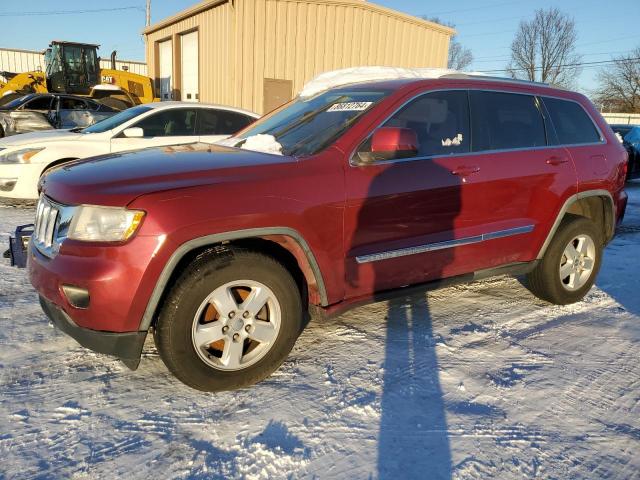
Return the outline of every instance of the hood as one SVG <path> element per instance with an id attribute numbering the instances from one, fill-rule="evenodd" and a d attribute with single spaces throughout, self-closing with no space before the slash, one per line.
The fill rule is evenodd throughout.
<path id="1" fill-rule="evenodd" d="M 169 190 L 214 184 L 251 178 L 258 178 L 264 174 L 264 168 L 276 164 L 295 162 L 295 158 L 256 152 L 209 144 L 198 143 L 189 145 L 151 148 L 141 150 L 101 156 L 72 162 L 54 170 L 43 178 L 41 182 L 42 189 L 50 198 L 65 204 L 90 204 L 110 206 L 125 206 L 141 195 Z"/>
<path id="2" fill-rule="evenodd" d="M 71 132 L 69 129 L 59 129 L 61 130 L 52 129 L 53 130 L 48 130 L 26 133 L 5 138 L 0 140 L 0 147 L 7 148 L 7 147 L 30 146 L 34 144 L 40 144 L 61 141 L 77 140 L 83 137 L 85 134 Z"/>

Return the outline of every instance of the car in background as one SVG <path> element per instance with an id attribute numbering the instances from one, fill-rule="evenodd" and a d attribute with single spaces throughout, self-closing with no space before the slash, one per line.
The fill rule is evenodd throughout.
<path id="1" fill-rule="evenodd" d="M 154 147 L 185 144 L 200 142 L 211 143 L 228 137 L 252 123 L 260 116 L 256 113 L 230 107 L 189 102 L 160 102 L 141 105 L 122 111 L 89 127 L 29 133 L 0 140 L 0 197 L 16 199 L 38 199 L 38 180 L 48 170 L 77 159 L 118 152 Z"/>
<path id="2" fill-rule="evenodd" d="M 640 125 L 614 124 L 610 126 L 613 131 L 621 137 L 623 145 L 627 151 L 629 156 L 627 175 L 627 180 L 640 178 Z"/>
<path id="3" fill-rule="evenodd" d="M 37 131 L 81 127 L 86 127 L 116 114 L 118 110 L 85 97 L 70 95 L 48 94 L 30 94 L 16 98 L 0 107 L 0 138 L 12 135 Z"/>

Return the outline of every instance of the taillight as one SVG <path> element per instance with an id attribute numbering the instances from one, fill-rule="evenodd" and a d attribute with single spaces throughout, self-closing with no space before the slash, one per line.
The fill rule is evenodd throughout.
<path id="1" fill-rule="evenodd" d="M 622 167 L 622 175 L 626 180 L 628 170 L 629 156 L 628 151 L 625 150 L 624 153 L 624 157 Z"/>

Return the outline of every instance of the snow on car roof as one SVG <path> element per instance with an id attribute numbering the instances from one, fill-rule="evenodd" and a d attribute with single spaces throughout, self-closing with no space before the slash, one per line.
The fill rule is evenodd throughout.
<path id="1" fill-rule="evenodd" d="M 447 75 L 461 74 L 464 75 L 484 75 L 478 72 L 465 72 L 443 68 L 410 68 L 375 66 L 367 66 L 365 67 L 355 67 L 325 72 L 317 76 L 306 84 L 300 92 L 300 97 L 307 98 L 334 87 L 362 82 L 405 79 L 435 79 Z"/>

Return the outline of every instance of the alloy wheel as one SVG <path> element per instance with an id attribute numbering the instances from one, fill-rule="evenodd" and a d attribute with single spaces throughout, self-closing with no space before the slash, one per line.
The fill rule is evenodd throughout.
<path id="1" fill-rule="evenodd" d="M 263 284 L 252 280 L 239 280 L 227 283 L 215 289 L 200 305 L 193 320 L 192 333 L 193 346 L 201 359 L 210 366 L 219 370 L 234 371 L 244 369 L 256 363 L 267 354 L 275 342 L 280 330 L 281 320 L 281 310 L 280 305 L 273 291 Z"/>
<path id="2" fill-rule="evenodd" d="M 573 238 L 565 248 L 560 262 L 559 271 L 561 282 L 565 289 L 572 291 L 578 290 L 588 282 L 593 272 L 596 261 L 596 248 L 594 240 L 588 235 L 582 234 Z"/>

